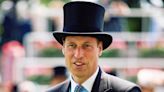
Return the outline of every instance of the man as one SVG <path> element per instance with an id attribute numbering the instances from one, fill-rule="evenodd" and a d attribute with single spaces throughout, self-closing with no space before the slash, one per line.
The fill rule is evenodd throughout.
<path id="1" fill-rule="evenodd" d="M 68 75 L 67 74 L 67 70 L 65 66 L 59 66 L 55 67 L 51 70 L 53 70 L 52 79 L 51 83 L 49 84 L 52 86 L 56 85 L 66 80 Z"/>
<path id="2" fill-rule="evenodd" d="M 101 69 L 98 65 L 98 60 L 101 55 L 103 50 L 107 48 L 111 43 L 112 39 L 111 35 L 102 32 L 103 25 L 103 21 L 105 9 L 101 6 L 97 4 L 89 2 L 75 1 L 77 2 L 71 2 L 64 5 L 64 26 L 63 31 L 65 32 L 54 32 L 53 34 L 57 41 L 63 46 L 62 50 L 65 57 L 66 65 L 71 74 L 70 80 L 68 80 L 54 87 L 50 88 L 47 92 L 141 92 L 140 88 L 136 85 L 132 83 L 113 76 L 107 74 L 103 71 Z"/>

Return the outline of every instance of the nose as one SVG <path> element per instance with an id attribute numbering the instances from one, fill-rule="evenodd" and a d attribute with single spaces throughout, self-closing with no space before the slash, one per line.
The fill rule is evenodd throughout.
<path id="1" fill-rule="evenodd" d="M 77 59 L 78 59 L 82 58 L 84 53 L 82 48 L 80 47 L 76 48 L 76 49 L 74 53 L 74 57 Z"/>

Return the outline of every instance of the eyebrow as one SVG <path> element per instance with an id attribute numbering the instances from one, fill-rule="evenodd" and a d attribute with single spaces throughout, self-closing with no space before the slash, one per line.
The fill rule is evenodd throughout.
<path id="1" fill-rule="evenodd" d="M 83 44 L 92 44 L 92 42 L 86 41 L 84 41 Z M 74 43 L 76 42 L 70 41 L 68 39 L 67 43 Z"/>
<path id="2" fill-rule="evenodd" d="M 100 40 L 97 38 L 96 37 L 97 42 L 98 45 L 101 41 L 102 40 Z M 66 37 L 63 37 L 62 39 L 63 41 L 63 45 L 66 39 Z M 85 43 L 89 43 L 91 42 L 87 42 Z M 93 36 L 89 36 L 92 37 L 93 37 Z M 68 41 L 69 41 L 69 40 L 68 39 Z M 94 37 L 94 38 L 95 38 L 95 37 Z"/>

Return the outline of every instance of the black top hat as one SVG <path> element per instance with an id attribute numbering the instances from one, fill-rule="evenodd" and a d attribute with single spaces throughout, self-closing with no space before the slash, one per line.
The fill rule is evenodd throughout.
<path id="1" fill-rule="evenodd" d="M 106 49 L 112 42 L 112 36 L 107 33 L 103 32 L 103 26 L 104 20 L 103 22 L 105 10 L 104 7 L 101 6 L 97 4 L 89 2 L 79 1 L 74 1 L 76 2 L 71 2 L 64 5 L 64 25 L 63 32 L 59 32 L 55 31 L 53 34 L 53 35 L 59 43 L 63 45 L 63 38 L 65 38 L 67 36 L 74 36 L 78 35 L 83 36 L 90 36 L 95 37 L 103 42 L 103 49 Z"/>

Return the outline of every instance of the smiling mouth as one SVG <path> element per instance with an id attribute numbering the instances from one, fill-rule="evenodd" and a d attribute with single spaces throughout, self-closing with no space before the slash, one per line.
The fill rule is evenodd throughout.
<path id="1" fill-rule="evenodd" d="M 75 68 L 79 70 L 80 68 L 80 70 L 84 68 L 85 63 L 79 62 L 74 62 Z"/>
<path id="2" fill-rule="evenodd" d="M 78 62 L 74 63 L 76 66 L 81 66 L 85 64 L 83 63 Z"/>

